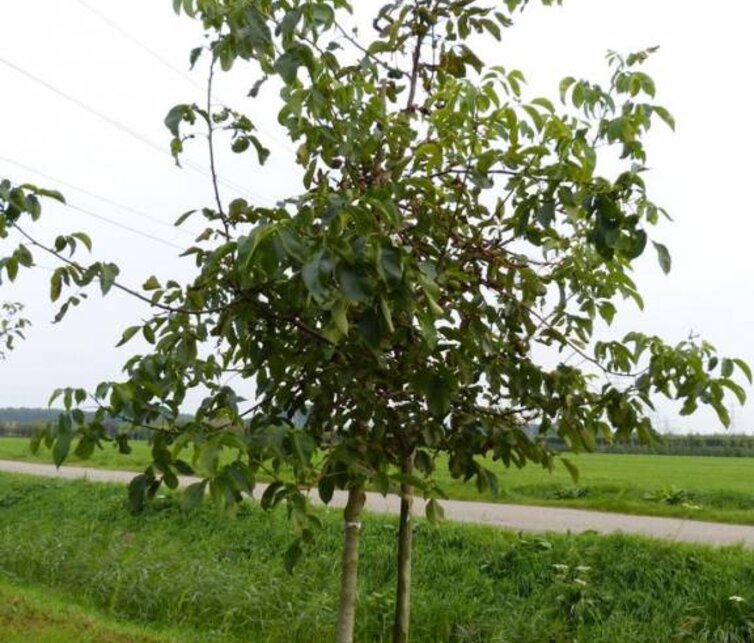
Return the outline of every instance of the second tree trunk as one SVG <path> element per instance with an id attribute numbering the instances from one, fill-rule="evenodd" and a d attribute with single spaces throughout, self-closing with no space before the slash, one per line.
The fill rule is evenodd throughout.
<path id="1" fill-rule="evenodd" d="M 405 478 L 413 474 L 413 453 L 404 457 L 401 466 L 401 474 L 405 477 L 401 484 L 401 495 L 397 567 L 398 573 L 393 639 L 394 643 L 406 643 L 409 638 L 411 591 L 412 527 L 413 487 Z"/>

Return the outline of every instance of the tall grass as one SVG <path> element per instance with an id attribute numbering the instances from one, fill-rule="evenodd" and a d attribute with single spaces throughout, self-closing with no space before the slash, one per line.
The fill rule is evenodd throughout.
<path id="1" fill-rule="evenodd" d="M 143 623 L 191 628 L 199 638 L 227 641 L 311 642 L 332 640 L 337 596 L 341 524 L 338 514 L 323 510 L 324 531 L 291 577 L 284 572 L 281 555 L 290 538 L 284 512 L 265 513 L 249 502 L 234 519 L 209 505 L 184 515 L 173 498 L 163 497 L 141 517 L 128 514 L 123 487 L 0 476 L 0 574 L 11 579 L 59 589 L 116 617 Z M 415 528 L 413 640 L 430 642 L 535 641 L 673 641 L 691 633 L 699 637 L 731 595 L 754 601 L 754 553 L 737 548 L 710 549 L 625 537 L 569 536 L 525 537 L 484 528 L 446 524 L 434 527 L 418 521 Z M 364 524 L 357 641 L 388 641 L 393 606 L 395 522 L 370 515 Z"/>
<path id="2" fill-rule="evenodd" d="M 44 593 L 25 587 L 19 587 L 0 581 L 0 640 L 4 643 L 176 643 L 189 641 L 192 634 L 185 632 L 156 632 L 144 627 L 136 627 L 117 622 L 68 603 L 48 591 Z"/>

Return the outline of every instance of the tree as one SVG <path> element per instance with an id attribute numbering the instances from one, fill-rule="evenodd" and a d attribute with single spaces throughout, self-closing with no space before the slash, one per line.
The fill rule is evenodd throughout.
<path id="1" fill-rule="evenodd" d="M 325 503 L 337 488 L 348 490 L 337 640 L 351 641 L 354 632 L 359 538 L 366 486 L 401 495 L 394 641 L 409 639 L 412 506 L 415 492 L 423 494 L 429 519 L 441 518 L 440 490 L 431 475 L 443 455 L 453 476 L 475 481 L 480 490 L 497 488 L 496 476 L 483 465 L 486 456 L 520 468 L 529 462 L 551 469 L 558 459 L 576 476 L 572 463 L 549 449 L 543 437 L 555 432 L 574 450 L 593 448 L 596 438 L 652 440 L 648 411 L 656 394 L 682 401 L 682 413 L 694 413 L 699 403 L 712 406 L 726 426 L 725 392 L 746 399 L 733 371 L 752 377 L 742 360 L 718 358 L 712 346 L 693 338 L 671 347 L 656 337 L 633 332 L 617 341 L 595 341 L 599 319 L 611 324 L 621 298 L 643 304 L 629 271 L 648 246 L 647 230 L 666 213 L 646 195 L 644 135 L 658 118 L 673 127 L 672 115 L 654 101 L 655 85 L 641 67 L 653 50 L 608 58 L 612 74 L 606 86 L 567 77 L 560 86 L 561 105 L 524 95 L 521 72 L 485 64 L 471 46 L 481 38 L 499 39 L 525 1 L 507 0 L 498 7 L 471 0 L 422 0 L 383 3 L 373 14 L 374 38 L 364 38 L 346 26 L 350 5 L 344 0 L 174 0 L 175 9 L 202 19 L 211 45 L 192 51 L 192 64 L 209 51 L 210 77 L 207 105 L 179 104 L 166 117 L 176 160 L 201 126 L 210 148 L 216 203 L 181 217 L 204 216 L 207 229 L 185 253 L 196 261 L 197 277 L 186 285 L 149 278 L 140 293 L 119 283 L 117 267 L 99 262 L 85 267 L 69 260 L 53 275 L 53 299 L 67 282 L 120 288 L 151 303 L 154 317 L 124 332 L 122 344 L 140 333 L 153 349 L 126 362 L 124 381 L 102 383 L 90 396 L 100 407 L 90 422 L 76 406 L 89 397 L 83 389 L 60 390 L 67 412 L 44 437 L 61 463 L 77 438 L 76 454 L 85 456 L 105 440 L 104 420 L 114 417 L 153 431 L 153 464 L 130 484 L 129 495 L 136 510 L 162 485 L 177 487 L 177 475 L 199 469 L 206 479 L 185 490 L 186 507 L 199 503 L 206 489 L 218 501 L 232 507 L 262 474 L 274 480 L 260 499 L 265 508 L 287 503 L 296 537 L 285 558 L 291 568 L 319 527 L 305 490 L 315 487 Z M 211 90 L 215 65 L 227 70 L 239 60 L 252 62 L 252 96 L 263 95 L 266 80 L 281 83 L 279 119 L 297 145 L 303 186 L 273 208 L 222 199 L 214 166 L 217 137 L 226 134 L 235 153 L 254 152 L 262 165 L 269 153 L 256 137 L 252 119 L 228 107 L 215 107 Z M 257 399 L 248 403 L 221 379 L 230 372 L 255 384 Z M 180 416 L 187 389 L 201 387 L 208 393 L 190 421 Z M 620 170 L 601 175 L 602 149 L 620 151 Z M 57 255 L 84 238 L 71 235 L 47 251 Z M 668 249 L 654 242 L 662 270 L 671 269 Z M 188 446 L 195 450 L 191 465 L 180 456 Z M 228 449 L 237 455 L 229 465 L 219 455 Z M 127 452 L 128 435 L 120 434 L 116 442 Z M 7 224 L 27 234 L 5 210 Z"/>

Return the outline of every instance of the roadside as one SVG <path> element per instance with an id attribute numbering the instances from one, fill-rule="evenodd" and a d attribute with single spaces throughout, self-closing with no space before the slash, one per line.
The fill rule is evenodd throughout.
<path id="1" fill-rule="evenodd" d="M 754 549 L 754 526 L 714 523 L 690 520 L 589 511 L 574 509 L 447 500 L 442 502 L 447 520 L 490 526 L 513 531 L 571 533 L 590 531 L 602 534 L 619 533 L 639 535 L 675 541 L 723 546 L 738 544 Z M 58 469 L 51 465 L 0 460 L 0 470 L 9 473 L 71 479 L 86 479 L 98 482 L 126 483 L 133 478 L 134 472 L 91 469 L 80 467 L 62 467 Z M 367 509 L 373 513 L 398 514 L 399 502 L 396 496 L 384 497 L 376 493 L 368 493 Z M 345 493 L 336 492 L 330 504 L 331 507 L 344 507 L 346 500 Z M 266 485 L 259 484 L 256 490 L 257 497 L 262 494 Z M 194 478 L 185 477 L 180 480 L 181 485 L 189 484 Z M 416 512 L 419 516 L 422 511 L 421 502 L 416 502 Z"/>
<path id="2" fill-rule="evenodd" d="M 509 505 L 542 506 L 624 514 L 754 526 L 754 490 L 750 484 L 753 460 L 749 457 L 733 457 L 582 453 L 568 455 L 580 472 L 579 481 L 574 481 L 565 467 L 557 463 L 552 471 L 530 465 L 521 469 L 505 467 L 500 461 L 485 459 L 480 463 L 497 476 L 499 491 L 496 495 L 490 490 L 479 492 L 475 484 L 451 476 L 445 458 L 437 458 L 433 478 L 448 499 Z M 71 454 L 65 465 L 108 470 L 142 472 L 152 463 L 151 448 L 147 442 L 133 441 L 130 454 L 120 454 L 116 448 L 98 449 L 85 461 Z M 52 452 L 43 448 L 36 454 L 31 453 L 28 439 L 5 437 L 0 439 L 0 460 L 45 464 L 52 463 Z M 236 455 L 228 451 L 220 458 L 229 462 Z M 182 458 L 193 462 L 193 453 L 185 452 Z"/>

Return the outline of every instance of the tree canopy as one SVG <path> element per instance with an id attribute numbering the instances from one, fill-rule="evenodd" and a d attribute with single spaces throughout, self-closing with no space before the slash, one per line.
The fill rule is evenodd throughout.
<path id="1" fill-rule="evenodd" d="M 32 266 L 35 247 L 63 261 L 51 278 L 51 297 L 57 301 L 67 285 L 84 286 L 98 280 L 104 295 L 115 286 L 150 304 L 154 316 L 125 330 L 121 344 L 140 334 L 153 348 L 128 360 L 122 381 L 103 382 L 93 392 L 67 388 L 58 392 L 68 410 L 44 437 L 60 465 L 72 447 L 85 456 L 107 440 L 104 420 L 117 418 L 153 431 L 153 464 L 130 485 L 130 499 L 137 510 L 164 484 L 176 488 L 179 474 L 198 470 L 205 478 L 185 491 L 187 508 L 200 501 L 206 489 L 222 504 L 235 505 L 261 475 L 274 480 L 260 500 L 265 507 L 287 502 L 296 537 L 285 558 L 291 568 L 319 525 L 306 491 L 312 488 L 328 503 L 337 487 L 348 491 L 340 640 L 348 640 L 353 621 L 356 554 L 365 486 L 402 495 L 397 640 L 407 639 L 411 500 L 416 489 L 425 497 L 428 518 L 440 518 L 442 490 L 431 479 L 439 455 L 445 454 L 452 476 L 474 481 L 480 490 L 498 487 L 495 477 L 484 465 L 485 456 L 519 467 L 529 463 L 551 468 L 557 460 L 544 438 L 556 433 L 574 450 L 593 448 L 596 439 L 652 438 L 651 412 L 655 395 L 679 400 L 683 415 L 709 404 L 727 427 L 726 393 L 746 399 L 734 371 L 752 376 L 742 360 L 718 357 L 711 344 L 692 338 L 673 345 L 635 331 L 617 339 L 601 340 L 600 321 L 610 325 L 624 299 L 643 304 L 631 275 L 632 263 L 652 246 L 665 273 L 672 267 L 667 248 L 649 239 L 649 231 L 667 213 L 647 195 L 645 135 L 658 120 L 673 128 L 673 116 L 655 100 L 655 85 L 642 67 L 654 50 L 608 55 L 609 75 L 606 84 L 566 77 L 559 86 L 559 102 L 527 95 L 523 73 L 477 54 L 481 39 L 499 40 L 525 2 L 488 3 L 465 0 L 424 0 L 379 3 L 372 9 L 371 36 L 350 28 L 351 5 L 344 0 L 174 0 L 175 9 L 203 21 L 210 43 L 191 52 L 191 64 L 210 56 L 207 104 L 178 104 L 165 118 L 178 163 L 185 145 L 202 135 L 208 143 L 216 201 L 179 218 L 203 217 L 206 229 L 184 253 L 195 262 L 196 277 L 186 285 L 152 276 L 139 291 L 121 284 L 117 267 L 102 261 L 85 266 L 62 254 L 92 244 L 83 233 L 62 236 L 49 248 L 29 234 L 23 221 L 40 216 L 37 195 L 60 197 L 32 186 L 1 185 L 0 234 L 20 233 L 22 242 L 0 265 L 12 280 L 19 266 Z M 257 137 L 253 118 L 212 99 L 213 74 L 248 61 L 250 94 L 266 105 L 278 101 L 278 119 L 296 145 L 302 182 L 272 208 L 222 197 L 215 166 L 215 147 L 220 140 L 263 165 L 270 154 Z M 187 391 L 199 388 L 207 393 L 190 420 L 182 417 Z M 255 400 L 247 400 L 237 391 L 241 382 L 253 383 Z M 91 420 L 78 407 L 87 399 L 100 407 Z M 81 301 L 81 293 L 63 301 L 59 318 Z M 224 383 L 230 372 L 239 375 L 235 386 Z M 116 441 L 127 452 L 127 433 Z"/>

